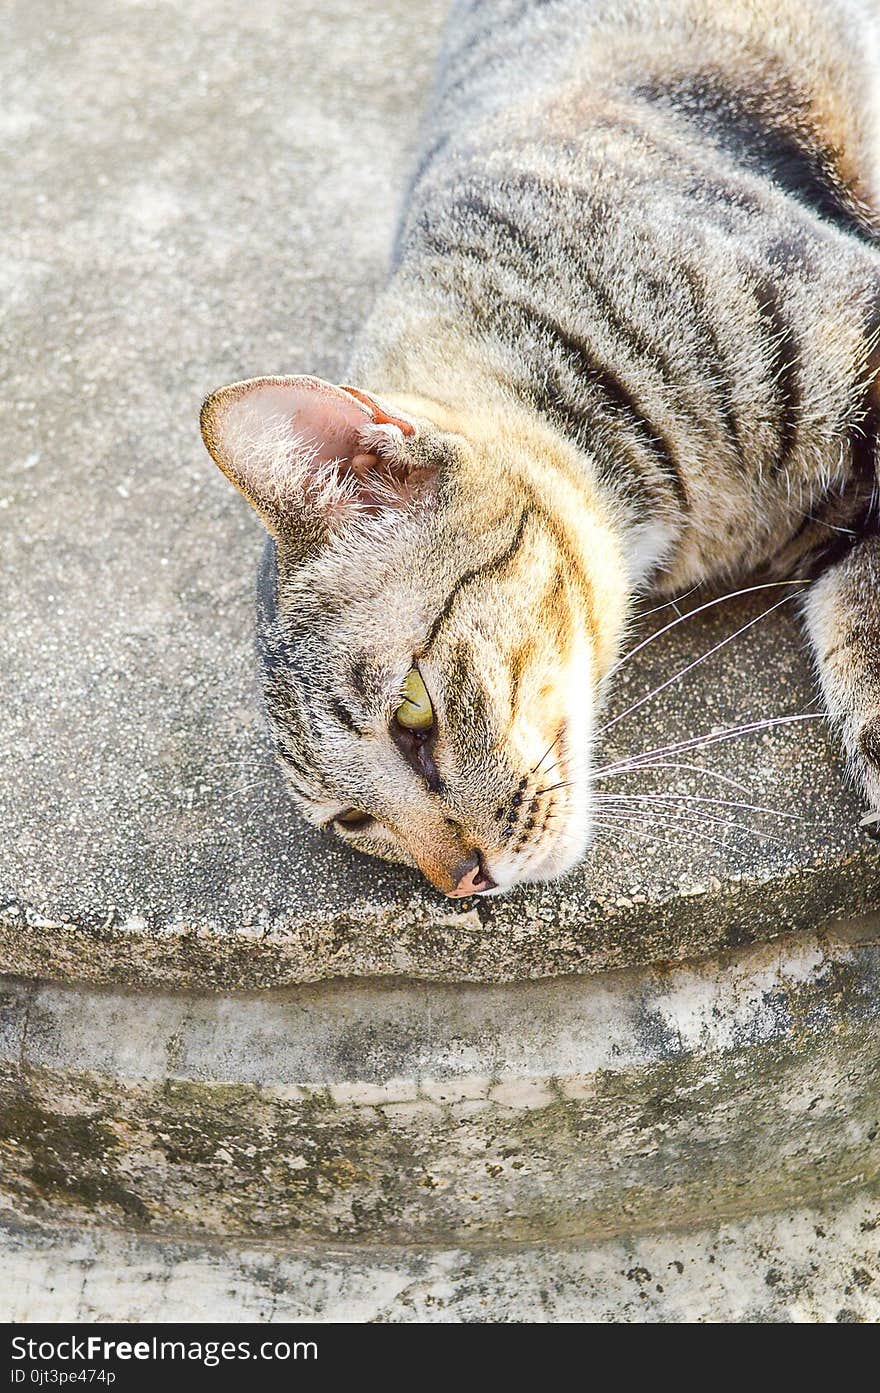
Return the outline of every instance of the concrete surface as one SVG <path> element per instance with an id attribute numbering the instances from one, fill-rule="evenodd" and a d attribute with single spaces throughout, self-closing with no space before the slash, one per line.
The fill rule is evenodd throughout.
<path id="1" fill-rule="evenodd" d="M 569 881 L 495 901 L 447 903 L 408 873 L 358 859 L 299 824 L 270 762 L 254 692 L 250 628 L 260 529 L 202 452 L 197 407 L 207 388 L 261 371 L 343 372 L 349 340 L 380 277 L 446 1 L 109 3 L 16 2 L 1 60 L 0 161 L 7 191 L 0 271 L 3 390 L 0 468 L 0 973 L 0 1207 L 0 1309 L 15 1319 L 340 1317 L 346 1319 L 877 1320 L 878 846 L 866 839 L 823 723 L 782 726 L 683 757 L 748 787 L 741 799 L 773 807 L 740 832 L 707 819 L 747 813 L 685 798 L 739 795 L 704 772 L 664 769 L 637 786 L 675 790 L 686 826 L 601 844 Z M 609 756 L 644 750 L 748 720 L 815 709 L 813 684 L 789 605 L 614 728 Z M 681 625 L 623 671 L 618 711 L 770 603 L 760 595 Z"/>
<path id="2" fill-rule="evenodd" d="M 0 1225 L 0 1261 L 8 1279 L 4 1315 L 14 1321 L 297 1321 L 445 1322 L 458 1321 L 669 1323 L 673 1322 L 876 1323 L 880 1316 L 880 1201 L 874 1189 L 825 1206 L 653 1237 L 627 1237 L 589 1245 L 406 1251 L 391 1249 L 318 1251 L 249 1243 L 219 1246 L 202 1241 L 156 1240 L 113 1232 L 91 1233 Z"/>
<path id="3" fill-rule="evenodd" d="M 341 975 L 395 973 L 454 979 L 510 979 L 684 957 L 857 913 L 880 901 L 877 848 L 858 830 L 858 804 L 843 788 L 839 760 L 821 725 L 794 725 L 713 747 L 691 761 L 742 778 L 756 802 L 786 809 L 800 820 L 749 819 L 781 843 L 713 825 L 601 843 L 582 870 L 558 887 L 453 907 L 406 872 L 366 862 L 299 824 L 269 758 L 253 688 L 250 628 L 260 527 L 210 462 L 197 436 L 197 407 L 206 388 L 259 371 L 343 372 L 349 339 L 380 279 L 446 1 L 302 4 L 200 0 L 188 5 L 90 2 L 81 6 L 17 4 L 2 63 L 2 153 L 7 225 L 0 275 L 5 292 L 0 520 L 4 663 L 0 666 L 0 966 L 15 973 L 116 982 L 248 987 Z M 794 616 L 783 609 L 615 730 L 611 752 L 634 752 L 749 719 L 803 710 L 814 695 Z M 646 650 L 619 688 L 619 709 L 769 602 L 759 595 L 751 609 L 725 605 Z M 665 786 L 708 797 L 730 791 L 704 775 L 665 770 Z"/>
<path id="4" fill-rule="evenodd" d="M 329 1243 L 424 1245 L 590 1239 L 709 1223 L 810 1202 L 862 1187 L 880 1171 L 880 917 L 846 931 L 758 946 L 700 965 L 471 989 L 413 983 L 332 984 L 250 996 L 183 996 L 5 981 L 0 1010 L 0 1193 L 16 1214 L 39 1220 L 107 1224 L 172 1235 L 254 1236 Z"/>

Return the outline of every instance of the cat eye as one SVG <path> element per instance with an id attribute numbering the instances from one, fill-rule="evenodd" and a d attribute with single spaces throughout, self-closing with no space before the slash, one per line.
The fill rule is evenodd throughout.
<path id="1" fill-rule="evenodd" d="M 361 829 L 372 822 L 373 818 L 368 814 L 356 809 L 349 809 L 340 813 L 334 818 L 333 822 L 349 830 Z"/>
<path id="2" fill-rule="evenodd" d="M 401 693 L 403 700 L 395 712 L 395 719 L 398 725 L 409 731 L 424 734 L 430 731 L 434 724 L 434 714 L 430 698 L 419 670 L 415 666 L 409 670 L 404 681 Z"/>
<path id="3" fill-rule="evenodd" d="M 433 758 L 435 723 L 433 707 L 423 679 L 417 667 L 412 667 L 407 674 L 401 690 L 402 700 L 395 712 L 390 727 L 390 734 L 397 747 L 412 769 L 423 778 L 429 789 L 436 792 L 440 791 L 442 782 Z"/>

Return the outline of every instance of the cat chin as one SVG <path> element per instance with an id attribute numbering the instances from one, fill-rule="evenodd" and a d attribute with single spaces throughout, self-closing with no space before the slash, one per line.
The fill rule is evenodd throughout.
<path id="1" fill-rule="evenodd" d="M 573 812 L 569 821 L 546 852 L 534 860 L 528 860 L 520 864 L 507 864 L 501 859 L 490 864 L 490 872 L 496 883 L 496 888 L 482 893 L 481 899 L 508 893 L 519 886 L 556 880 L 568 874 L 581 862 L 593 840 L 594 830 L 592 818 L 588 809 Z"/>

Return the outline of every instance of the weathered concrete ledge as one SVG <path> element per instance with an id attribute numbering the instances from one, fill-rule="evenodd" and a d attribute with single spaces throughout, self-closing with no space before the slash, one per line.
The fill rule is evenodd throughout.
<path id="1" fill-rule="evenodd" d="M 211 1243 L 204 1240 L 159 1239 L 110 1231 L 85 1231 L 12 1224 L 0 1227 L 4 1312 L 13 1321 L 271 1322 L 275 1321 L 466 1322 L 804 1322 L 875 1323 L 880 1319 L 880 1198 L 874 1188 L 840 1201 L 742 1221 L 713 1224 L 690 1232 L 624 1238 L 586 1245 L 427 1250 L 373 1249 L 313 1250 L 268 1242 Z"/>
<path id="2" fill-rule="evenodd" d="M 46 26 L 18 6 L 15 39 L 1 56 L 9 239 L 0 277 L 11 292 L 2 330 L 10 382 L 1 404 L 0 510 L 4 661 L 0 668 L 0 971 L 59 980 L 234 990 L 346 976 L 502 981 L 681 960 L 854 916 L 880 905 L 880 851 L 859 829 L 859 802 L 846 790 L 837 750 L 820 722 L 786 725 L 666 758 L 706 770 L 670 768 L 602 784 L 603 791 L 669 794 L 674 804 L 620 838 L 604 834 L 583 867 L 562 884 L 456 908 L 425 889 L 414 875 L 359 859 L 301 824 L 268 757 L 252 674 L 252 589 L 261 529 L 207 458 L 195 430 L 199 399 L 210 386 L 260 371 L 314 371 L 333 378 L 343 372 L 350 339 L 385 271 L 395 206 L 404 182 L 446 0 L 415 6 L 388 0 L 371 17 L 373 39 L 386 57 L 381 73 L 362 63 L 362 18 L 358 5 L 301 5 L 294 35 L 280 10 L 244 16 L 234 0 L 194 0 L 183 15 L 92 0 Z M 791 605 L 762 620 L 612 729 L 598 759 L 655 749 L 740 724 L 814 709 L 814 685 Z M 680 624 L 622 670 L 614 699 L 619 712 L 777 601 L 772 590 Z M 784 817 L 699 800 L 715 797 L 766 805 Z M 351 159 L 351 119 L 357 119 L 358 160 Z M 716 775 L 747 786 L 741 795 Z"/>
<path id="3" fill-rule="evenodd" d="M 258 1236 L 335 1243 L 422 1245 L 586 1239 L 701 1225 L 828 1198 L 863 1186 L 880 1170 L 880 924 L 876 919 L 848 929 L 741 951 L 715 964 L 503 987 L 455 988 L 411 984 L 329 985 L 249 997 L 171 996 L 7 981 L 4 988 L 0 1112 L 1 1188 L 11 1212 L 36 1219 L 119 1226 L 172 1235 Z"/>
<path id="4" fill-rule="evenodd" d="M 738 945 L 770 940 L 793 930 L 813 930 L 820 925 L 875 909 L 878 902 L 872 858 L 854 853 L 831 868 L 821 859 L 770 879 L 737 873 L 725 884 L 712 876 L 704 883 L 686 882 L 667 898 L 649 897 L 632 888 L 615 902 L 583 901 L 563 889 L 524 891 L 496 905 L 470 901 L 454 905 L 421 891 L 380 906 L 355 898 L 344 913 L 328 919 L 312 912 L 234 928 L 184 922 L 160 929 L 138 914 L 120 922 L 112 913 L 104 923 L 55 920 L 13 903 L 0 912 L 0 970 L 11 974 L 55 980 L 218 991 L 263 988 L 334 978 L 400 976 L 457 982 L 525 980 L 710 956 Z"/>

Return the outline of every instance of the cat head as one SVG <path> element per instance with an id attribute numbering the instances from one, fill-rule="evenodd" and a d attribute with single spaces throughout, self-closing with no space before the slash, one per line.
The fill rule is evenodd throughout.
<path id="1" fill-rule="evenodd" d="M 553 462 L 521 424 L 460 415 L 422 399 L 373 395 L 308 377 L 267 377 L 234 384 L 211 395 L 202 408 L 202 434 L 213 458 L 261 517 L 272 538 L 262 590 L 260 640 L 267 707 L 280 763 L 304 815 L 366 853 L 419 867 L 434 885 L 453 897 L 561 875 L 582 856 L 592 827 L 587 758 L 599 695 L 622 624 L 622 589 L 612 532 L 584 502 L 582 481 L 565 458 Z"/>

